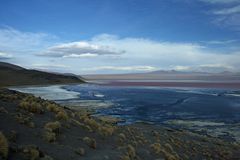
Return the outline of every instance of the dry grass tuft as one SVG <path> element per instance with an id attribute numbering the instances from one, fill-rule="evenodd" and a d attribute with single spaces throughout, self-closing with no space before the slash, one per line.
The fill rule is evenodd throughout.
<path id="1" fill-rule="evenodd" d="M 44 136 L 44 138 L 46 141 L 52 143 L 50 142 L 55 142 L 56 140 L 56 133 L 47 131 L 45 131 Z"/>
<path id="2" fill-rule="evenodd" d="M 109 125 L 107 125 L 99 127 L 99 131 L 101 135 L 107 137 L 108 136 L 112 136 L 112 135 L 114 132 L 115 128 L 114 127 Z"/>
<path id="3" fill-rule="evenodd" d="M 162 150 L 161 144 L 159 143 L 155 143 L 149 146 L 154 150 L 154 152 L 157 154 L 159 154 Z"/>
<path id="4" fill-rule="evenodd" d="M 20 103 L 19 106 L 20 108 L 25 110 L 29 112 L 40 114 L 44 113 L 44 110 L 40 103 L 37 102 L 34 98 L 35 97 L 31 98 L 33 97 L 28 97 L 24 98 Z"/>
<path id="5" fill-rule="evenodd" d="M 84 137 L 83 140 L 90 148 L 96 149 L 96 140 L 92 138 L 86 137 Z"/>
<path id="6" fill-rule="evenodd" d="M 124 160 L 131 160 L 131 159 L 128 154 L 127 154 L 123 156 L 119 159 Z"/>
<path id="7" fill-rule="evenodd" d="M 81 117 L 83 118 L 83 122 L 87 125 L 91 127 L 93 130 L 97 131 L 98 130 L 100 126 L 99 125 L 94 119 L 87 116 L 85 117 Z"/>
<path id="8" fill-rule="evenodd" d="M 34 122 L 31 121 L 32 119 L 30 116 L 19 113 L 15 115 L 15 118 L 18 123 L 23 124 L 31 128 L 34 128 L 35 126 Z"/>
<path id="9" fill-rule="evenodd" d="M 0 113 L 3 113 L 8 114 L 8 112 L 4 107 L 0 107 Z"/>
<path id="10" fill-rule="evenodd" d="M 56 115 L 56 118 L 60 120 L 65 120 L 65 121 L 69 119 L 68 115 L 67 114 L 64 110 L 59 111 Z"/>
<path id="11" fill-rule="evenodd" d="M 58 104 L 50 103 L 48 102 L 46 105 L 46 109 L 51 112 L 53 112 L 57 114 L 61 109 L 62 108 L 57 105 Z"/>
<path id="12" fill-rule="evenodd" d="M 8 154 L 9 148 L 8 141 L 4 134 L 1 132 L 0 133 L 0 155 L 3 159 L 7 159 L 8 158 Z"/>
<path id="13" fill-rule="evenodd" d="M 137 156 L 136 155 L 135 149 L 132 145 L 128 145 L 127 147 L 127 151 L 130 158 L 133 159 Z"/>
<path id="14" fill-rule="evenodd" d="M 75 153 L 81 155 L 81 156 L 85 155 L 85 151 L 84 148 L 77 148 L 75 151 Z"/>
<path id="15" fill-rule="evenodd" d="M 57 121 L 53 122 L 50 122 L 46 123 L 44 127 L 45 131 L 43 136 L 46 141 L 52 143 L 50 142 L 55 142 L 56 140 L 57 135 L 61 134 L 60 133 L 61 123 Z"/>
<path id="16" fill-rule="evenodd" d="M 23 148 L 23 152 L 26 158 L 32 160 L 38 160 L 40 157 L 40 153 L 37 147 L 35 146 L 30 145 L 28 146 L 27 146 Z"/>
<path id="17" fill-rule="evenodd" d="M 125 142 L 126 138 L 125 134 L 123 133 L 121 133 L 118 135 L 119 139 L 120 144 L 121 143 Z"/>
<path id="18" fill-rule="evenodd" d="M 47 131 L 57 133 L 55 134 L 59 134 L 60 133 L 61 123 L 58 121 L 54 121 L 56 122 L 48 122 L 47 125 L 46 123 L 44 127 Z"/>

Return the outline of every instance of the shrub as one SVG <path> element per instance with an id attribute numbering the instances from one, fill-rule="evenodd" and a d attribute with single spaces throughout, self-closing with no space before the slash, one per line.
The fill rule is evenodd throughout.
<path id="1" fill-rule="evenodd" d="M 81 155 L 82 157 L 85 153 L 85 152 L 84 148 L 79 148 L 75 150 L 75 153 Z"/>
<path id="2" fill-rule="evenodd" d="M 111 136 L 113 134 L 114 130 L 114 128 L 113 127 L 109 125 L 110 126 L 103 126 L 99 128 L 100 134 L 106 137 L 109 136 Z"/>
<path id="3" fill-rule="evenodd" d="M 84 121 L 83 119 L 84 123 L 85 123 L 90 126 L 93 130 L 98 130 L 99 126 L 99 125 L 94 119 L 87 117 L 85 117 Z"/>
<path id="4" fill-rule="evenodd" d="M 46 107 L 47 110 L 51 112 L 58 113 L 59 112 L 61 108 L 55 104 L 51 103 L 48 103 Z"/>
<path id="5" fill-rule="evenodd" d="M 8 142 L 6 138 L 2 132 L 0 132 L 0 155 L 3 159 L 7 159 L 8 158 L 8 154 L 9 148 Z"/>
<path id="6" fill-rule="evenodd" d="M 55 142 L 56 140 L 56 133 L 47 131 L 45 131 L 44 136 L 44 138 L 46 141 L 52 143 L 50 142 Z"/>
<path id="7" fill-rule="evenodd" d="M 177 154 L 176 153 L 172 154 L 163 149 L 161 152 L 162 152 L 166 160 L 178 160 L 179 158 Z"/>
<path id="8" fill-rule="evenodd" d="M 38 148 L 35 146 L 30 145 L 28 146 L 27 146 L 23 148 L 23 152 L 26 157 L 31 160 L 35 160 L 39 159 L 40 154 Z"/>
<path id="9" fill-rule="evenodd" d="M 83 140 L 90 148 L 96 149 L 96 143 L 95 139 L 87 137 L 84 137 Z"/>
<path id="10" fill-rule="evenodd" d="M 162 151 L 161 146 L 161 144 L 159 143 L 155 143 L 149 146 L 154 150 L 154 151 L 156 154 L 160 153 Z"/>
<path id="11" fill-rule="evenodd" d="M 127 153 L 126 155 L 122 156 L 121 159 L 122 160 L 131 160 L 131 159 Z"/>
<path id="12" fill-rule="evenodd" d="M 8 140 L 11 142 L 16 142 L 17 138 L 17 132 L 13 130 L 12 130 L 8 136 Z"/>
<path id="13" fill-rule="evenodd" d="M 127 147 L 127 151 L 130 158 L 133 159 L 137 156 L 136 155 L 135 149 L 132 145 L 128 145 Z"/>
<path id="14" fill-rule="evenodd" d="M 7 115 L 8 111 L 3 107 L 0 107 L 0 113 L 6 113 Z"/>
<path id="15" fill-rule="evenodd" d="M 45 156 L 40 158 L 40 160 L 55 160 L 53 158 L 47 155 L 45 155 Z"/>
<path id="16" fill-rule="evenodd" d="M 61 125 L 60 122 L 56 121 L 54 122 L 48 122 L 47 125 L 46 123 L 44 127 L 47 131 L 56 133 L 57 134 L 61 133 L 60 132 Z"/>
<path id="17" fill-rule="evenodd" d="M 28 99 L 24 99 L 20 102 L 19 106 L 20 108 L 33 113 L 42 114 L 44 111 L 42 106 L 38 103 L 31 99 L 30 100 Z"/>
<path id="18" fill-rule="evenodd" d="M 175 152 L 174 151 L 172 147 L 169 143 L 165 143 L 167 144 L 164 144 L 164 146 L 167 150 L 167 151 L 171 152 Z"/>
<path id="19" fill-rule="evenodd" d="M 68 120 L 68 116 L 66 112 L 63 110 L 61 111 L 60 111 L 56 114 L 56 118 L 60 120 Z"/>
<path id="20" fill-rule="evenodd" d="M 121 133 L 120 133 L 118 137 L 119 137 L 119 142 L 122 143 L 126 140 L 126 138 L 125 134 Z"/>

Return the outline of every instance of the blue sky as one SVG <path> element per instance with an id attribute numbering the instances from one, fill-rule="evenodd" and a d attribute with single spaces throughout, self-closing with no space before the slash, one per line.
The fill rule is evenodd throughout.
<path id="1" fill-rule="evenodd" d="M 192 70 L 197 71 L 209 71 L 216 72 L 228 70 L 235 71 L 240 67 L 240 0 L 129 0 L 32 0 L 0 0 L 0 60 L 18 64 L 28 68 L 33 68 L 51 71 L 66 72 L 72 72 L 78 74 L 103 73 L 116 73 L 145 72 L 164 69 L 165 70 L 172 69 L 186 71 Z"/>

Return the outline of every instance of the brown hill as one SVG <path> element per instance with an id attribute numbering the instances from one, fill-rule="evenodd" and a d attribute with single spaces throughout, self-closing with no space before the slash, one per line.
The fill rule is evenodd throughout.
<path id="1" fill-rule="evenodd" d="M 54 73 L 50 73 L 41 71 L 33 70 L 29 70 L 16 65 L 10 64 L 11 63 L 0 62 L 0 87 L 7 86 L 26 85 L 40 85 L 57 84 L 76 83 L 83 83 L 84 81 L 79 78 L 75 76 L 65 75 Z"/>

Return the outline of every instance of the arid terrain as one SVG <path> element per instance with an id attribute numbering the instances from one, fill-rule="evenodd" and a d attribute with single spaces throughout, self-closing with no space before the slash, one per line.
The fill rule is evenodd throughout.
<path id="1" fill-rule="evenodd" d="M 220 139 L 193 133 L 183 130 L 176 130 L 164 127 L 138 123 L 133 125 L 125 126 L 118 126 L 115 124 L 117 120 L 106 117 L 92 117 L 90 112 L 86 110 L 80 110 L 76 111 L 67 107 L 61 106 L 53 102 L 42 99 L 29 94 L 25 94 L 7 89 L 0 89 L 0 151 L 1 159 L 18 160 L 23 160 L 27 159 L 32 160 L 66 160 L 70 159 L 103 160 L 135 160 L 164 159 L 168 160 L 189 159 L 220 159 L 224 160 L 237 159 L 240 157 L 240 145 L 235 142 L 228 142 Z"/>

